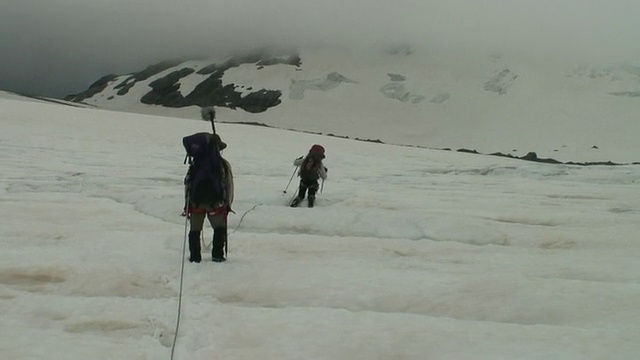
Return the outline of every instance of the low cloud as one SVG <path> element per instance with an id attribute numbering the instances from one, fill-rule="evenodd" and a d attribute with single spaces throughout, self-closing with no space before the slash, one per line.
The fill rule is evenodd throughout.
<path id="1" fill-rule="evenodd" d="M 421 1 L 411 0 L 326 0 L 315 2 L 305 2 L 297 0 L 178 0 L 3 0 L 0 10 L 0 88 L 40 95 L 59 97 L 84 90 L 102 75 L 135 71 L 162 60 L 200 56 L 213 56 L 239 50 L 267 46 L 289 47 L 327 45 L 354 45 L 408 43 L 427 47 L 431 46 L 488 49 L 510 49 L 534 56 L 550 56 L 601 61 L 632 61 L 640 58 L 640 23 L 636 18 L 640 11 L 640 2 L 628 0 L 605 2 L 598 0 L 524 0 L 520 1 L 476 0 Z"/>

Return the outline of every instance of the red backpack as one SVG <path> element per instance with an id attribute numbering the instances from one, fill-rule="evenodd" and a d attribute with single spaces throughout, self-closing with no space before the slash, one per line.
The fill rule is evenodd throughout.
<path id="1" fill-rule="evenodd" d="M 309 151 L 309 154 L 319 155 L 321 159 L 324 159 L 325 157 L 325 150 L 323 146 L 316 144 L 314 145 L 313 145 Z"/>

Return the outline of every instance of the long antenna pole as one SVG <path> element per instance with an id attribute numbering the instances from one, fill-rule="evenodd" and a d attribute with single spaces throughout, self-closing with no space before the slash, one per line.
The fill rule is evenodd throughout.
<path id="1" fill-rule="evenodd" d="M 212 107 L 203 107 L 201 110 L 201 115 L 203 120 L 207 120 L 211 122 L 213 134 L 215 135 L 216 134 L 215 123 L 214 121 L 215 117 L 215 109 Z"/>

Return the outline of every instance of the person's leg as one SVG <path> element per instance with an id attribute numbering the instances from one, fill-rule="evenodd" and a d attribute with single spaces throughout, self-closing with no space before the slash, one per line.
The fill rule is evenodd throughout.
<path id="1" fill-rule="evenodd" d="M 319 185 L 317 181 L 315 183 L 308 187 L 308 207 L 312 207 L 314 206 L 316 194 L 319 187 Z"/>
<path id="2" fill-rule="evenodd" d="M 216 214 L 209 214 L 209 220 L 214 231 L 212 245 L 212 261 L 217 262 L 221 262 L 225 261 L 225 249 L 227 245 L 227 221 L 226 223 L 227 214 L 221 213 Z"/>
<path id="3" fill-rule="evenodd" d="M 302 181 L 301 181 L 299 186 L 298 195 L 294 199 L 291 204 L 292 207 L 296 207 L 305 197 L 308 188 L 306 184 Z"/>
<path id="4" fill-rule="evenodd" d="M 190 254 L 189 261 L 199 263 L 201 260 L 201 256 L 200 235 L 203 227 L 204 219 L 206 215 L 203 213 L 191 213 L 190 216 L 190 230 L 188 235 L 189 247 Z"/>
<path id="5" fill-rule="evenodd" d="M 212 261 L 217 262 L 221 262 L 226 261 L 225 254 L 225 249 L 227 245 L 227 228 L 228 227 L 224 226 L 214 228 L 214 233 L 212 247 Z"/>

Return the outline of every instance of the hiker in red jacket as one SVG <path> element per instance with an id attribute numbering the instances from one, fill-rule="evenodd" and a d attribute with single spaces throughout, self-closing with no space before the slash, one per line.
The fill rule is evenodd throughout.
<path id="1" fill-rule="evenodd" d="M 293 200 L 290 206 L 296 208 L 308 192 L 308 207 L 313 207 L 314 205 L 316 194 L 319 188 L 318 179 L 326 180 L 327 176 L 327 168 L 323 165 L 322 161 L 325 157 L 325 151 L 322 146 L 317 144 L 312 146 L 308 153 L 305 157 L 300 157 L 294 160 L 293 164 L 299 167 L 298 175 L 300 178 L 300 182 L 297 196 Z"/>

